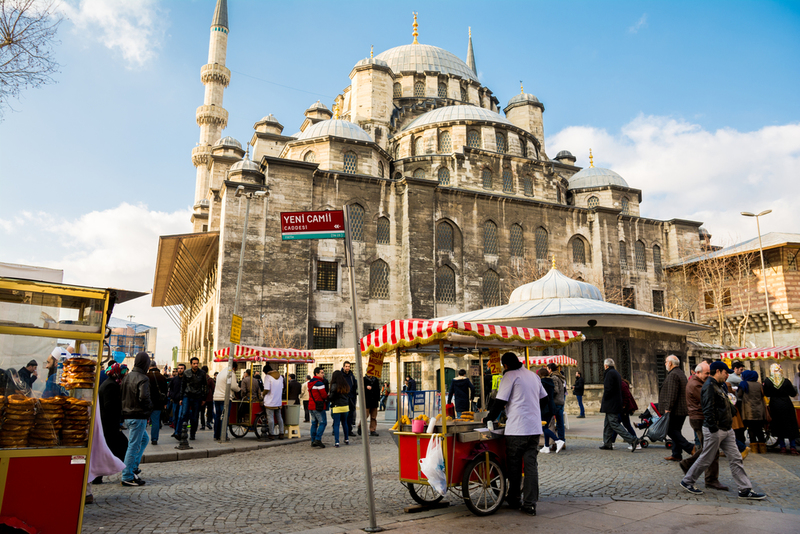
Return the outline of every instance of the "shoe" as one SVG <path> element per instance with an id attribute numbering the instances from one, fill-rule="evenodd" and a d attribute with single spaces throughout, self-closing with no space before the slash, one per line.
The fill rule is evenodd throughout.
<path id="1" fill-rule="evenodd" d="M 171 434 L 171 437 L 175 438 L 176 440 L 180 441 L 180 437 L 176 434 Z"/>
<path id="2" fill-rule="evenodd" d="M 693 485 L 687 484 L 685 482 L 681 481 L 680 483 L 681 487 L 687 491 L 688 492 L 694 495 L 698 495 L 703 494 L 703 491 L 697 488 Z"/>
<path id="3" fill-rule="evenodd" d="M 580 415 L 575 418 L 586 418 L 585 415 Z"/>
<path id="4" fill-rule="evenodd" d="M 729 488 L 718 481 L 713 482 L 705 484 L 705 487 L 721 491 L 727 491 L 730 489 Z"/>
<path id="5" fill-rule="evenodd" d="M 315 440 L 311 442 L 311 447 L 318 447 L 318 442 Z"/>
<path id="6" fill-rule="evenodd" d="M 135 478 L 138 478 L 138 475 L 140 475 L 142 471 L 141 470 L 140 468 L 137 468 L 133 470 L 133 472 L 135 476 Z"/>
<path id="7" fill-rule="evenodd" d="M 158 441 L 156 440 L 151 440 L 151 445 L 158 445 Z"/>
<path id="8" fill-rule="evenodd" d="M 551 452 L 549 446 L 543 446 L 539 451 L 539 453 L 544 454 L 548 454 Z"/>
<path id="9" fill-rule="evenodd" d="M 633 443 L 631 445 L 631 452 L 635 452 L 636 450 L 640 448 L 640 440 L 637 438 L 635 438 Z"/>
<path id="10" fill-rule="evenodd" d="M 320 441 L 316 442 L 319 443 L 316 445 L 320 448 L 326 448 L 326 446 Z"/>
<path id="11" fill-rule="evenodd" d="M 94 499 L 93 495 L 90 494 L 85 496 L 85 501 L 84 499 L 85 504 L 90 504 L 94 503 Z"/>
<path id="12" fill-rule="evenodd" d="M 513 501 L 507 500 L 506 503 L 509 509 L 518 510 L 522 504 L 518 501 Z"/>
<path id="13" fill-rule="evenodd" d="M 309 423 L 310 421 L 309 419 L 305 419 L 304 421 L 305 423 Z"/>
<path id="14" fill-rule="evenodd" d="M 335 448 L 339 448 L 340 445 L 337 441 L 334 445 Z"/>
<path id="15" fill-rule="evenodd" d="M 370 434 L 370 436 L 374 437 L 378 437 L 380 435 L 375 431 L 371 431 Z"/>
<path id="16" fill-rule="evenodd" d="M 696 446 L 694 447 L 693 448 L 691 452 L 691 456 L 694 456 L 697 452 L 697 448 Z"/>
<path id="17" fill-rule="evenodd" d="M 613 450 L 613 446 L 610 446 L 604 445 L 599 447 L 600 450 Z"/>
<path id="18" fill-rule="evenodd" d="M 790 454 L 796 456 L 800 455 L 800 454 L 795 447 L 792 447 L 790 450 Z"/>
<path id="19" fill-rule="evenodd" d="M 641 450 L 641 444 L 637 444 L 637 450 Z M 629 445 L 628 448 L 628 450 L 633 450 L 633 446 L 631 445 Z"/>
<path id="20" fill-rule="evenodd" d="M 145 481 L 141 479 L 136 479 L 135 477 L 135 479 L 128 481 L 122 480 L 121 482 L 121 486 L 134 487 L 145 485 Z"/>
<path id="21" fill-rule="evenodd" d="M 759 452 L 763 454 L 766 454 L 768 451 L 766 443 L 758 443 Z"/>
<path id="22" fill-rule="evenodd" d="M 752 450 L 748 447 L 744 447 L 746 448 L 741 452 L 742 459 L 744 460 L 748 455 L 751 451 Z"/>
<path id="23" fill-rule="evenodd" d="M 724 452 L 720 450 L 718 454 L 719 454 L 720 457 L 724 457 L 726 456 Z"/>
<path id="24" fill-rule="evenodd" d="M 780 453 L 783 454 L 789 454 L 788 449 L 787 451 L 786 447 L 781 447 L 780 449 Z M 719 454 L 722 455 L 722 453 Z"/>
<path id="25" fill-rule="evenodd" d="M 526 515 L 536 516 L 536 505 L 534 504 L 532 505 L 524 505 L 520 507 L 520 511 L 523 513 L 528 514 Z"/>
<path id="26" fill-rule="evenodd" d="M 345 444 L 348 445 L 349 445 L 349 439 L 345 439 Z"/>
<path id="27" fill-rule="evenodd" d="M 362 432 L 360 426 L 357 430 L 357 435 L 360 436 L 362 435 Z"/>
<path id="28" fill-rule="evenodd" d="M 670 456 L 663 458 L 668 461 L 675 461 L 680 462 L 681 460 L 681 458 L 677 458 L 673 456 Z"/>
<path id="29" fill-rule="evenodd" d="M 191 436 L 190 435 L 189 440 L 196 440 L 196 437 L 195 436 Z"/>
<path id="30" fill-rule="evenodd" d="M 739 491 L 737 496 L 741 499 L 754 500 L 761 500 L 765 499 L 766 495 L 764 494 L 755 492 L 751 489 L 746 489 L 748 490 Z"/>
<path id="31" fill-rule="evenodd" d="M 562 440 L 558 440 L 555 442 L 556 446 L 556 454 L 560 452 L 564 447 L 565 446 L 565 442 Z"/>

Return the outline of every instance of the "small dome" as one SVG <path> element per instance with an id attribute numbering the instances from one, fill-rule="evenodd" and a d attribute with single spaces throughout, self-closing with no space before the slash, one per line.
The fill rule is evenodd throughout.
<path id="1" fill-rule="evenodd" d="M 231 166 L 230 171 L 251 171 L 260 172 L 260 166 L 251 160 L 246 153 L 245 156 L 239 161 L 235 163 Z"/>
<path id="2" fill-rule="evenodd" d="M 590 167 L 583 169 L 568 179 L 569 183 L 568 190 L 576 189 L 607 186 L 614 185 L 628 188 L 629 186 L 625 180 L 620 175 L 613 171 L 608 169 Z"/>
<path id="3" fill-rule="evenodd" d="M 278 120 L 275 118 L 273 114 L 269 114 L 269 115 L 262 118 L 260 122 L 266 122 L 271 123 L 280 124 Z"/>
<path id="4" fill-rule="evenodd" d="M 509 106 L 513 104 L 524 103 L 530 102 L 536 104 L 541 104 L 537 97 L 531 94 L 527 93 L 521 93 L 511 98 L 508 103 Z"/>
<path id="5" fill-rule="evenodd" d="M 438 108 L 423 114 L 406 126 L 402 131 L 406 131 L 415 128 L 426 125 L 444 122 L 462 120 L 497 122 L 511 126 L 515 126 L 508 119 L 493 111 L 473 105 L 455 105 Z"/>
<path id="6" fill-rule="evenodd" d="M 554 268 L 538 280 L 518 287 L 512 293 L 509 299 L 509 304 L 526 301 L 559 298 L 580 298 L 603 301 L 602 295 L 598 288 L 590 284 L 569 278 Z"/>
<path id="7" fill-rule="evenodd" d="M 562 150 L 556 155 L 555 160 L 566 159 L 572 159 L 573 161 L 577 161 L 574 155 L 570 152 L 566 150 Z"/>
<path id="8" fill-rule="evenodd" d="M 367 65 L 374 65 L 384 67 L 389 67 L 388 63 L 387 63 L 381 59 L 375 58 L 366 58 L 359 61 L 355 66 L 357 67 Z"/>
<path id="9" fill-rule="evenodd" d="M 237 140 L 230 136 L 225 137 L 220 139 L 215 142 L 213 146 L 215 147 L 222 146 L 235 147 L 239 149 L 243 149 L 241 143 Z"/>
<path id="10" fill-rule="evenodd" d="M 330 111 L 325 105 L 320 102 L 320 100 L 317 100 L 316 102 L 309 107 L 306 111 L 318 110 L 319 109 Z"/>
<path id="11" fill-rule="evenodd" d="M 396 47 L 379 54 L 373 58 L 385 61 L 395 74 L 399 74 L 404 71 L 413 71 L 421 74 L 427 71 L 433 71 L 448 74 L 458 75 L 467 79 L 478 82 L 477 74 L 468 67 L 466 63 L 450 52 L 434 46 L 419 44 L 410 44 Z"/>
<path id="12" fill-rule="evenodd" d="M 332 136 L 362 141 L 373 142 L 372 138 L 363 129 L 351 122 L 339 119 L 332 119 L 319 122 L 309 127 L 303 132 L 296 137 L 299 139 L 310 139 L 328 136 Z"/>

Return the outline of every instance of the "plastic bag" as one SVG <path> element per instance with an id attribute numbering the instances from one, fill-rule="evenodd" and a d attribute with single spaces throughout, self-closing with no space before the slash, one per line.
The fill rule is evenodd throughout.
<path id="1" fill-rule="evenodd" d="M 431 487 L 440 495 L 444 496 L 447 490 L 447 485 L 444 461 L 441 442 L 441 437 L 438 435 L 433 435 L 429 441 L 428 447 L 425 458 L 419 460 L 421 470 L 427 479 Z"/>
<path id="2" fill-rule="evenodd" d="M 663 441 L 666 439 L 669 425 L 669 413 L 667 413 L 651 425 L 647 430 L 646 437 L 652 441 Z"/>

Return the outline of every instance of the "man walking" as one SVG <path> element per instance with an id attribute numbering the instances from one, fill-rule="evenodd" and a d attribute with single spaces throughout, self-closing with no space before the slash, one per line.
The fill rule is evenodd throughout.
<path id="1" fill-rule="evenodd" d="M 577 400 L 580 410 L 580 415 L 576 418 L 585 418 L 585 412 L 583 403 L 582 398 L 584 394 L 585 382 L 581 372 L 577 370 L 576 375 L 575 383 L 573 386 L 573 393 Z"/>
<path id="2" fill-rule="evenodd" d="M 145 352 L 139 352 L 135 357 L 133 369 L 123 377 L 121 386 L 122 402 L 122 415 L 129 432 L 129 441 L 124 461 L 125 467 L 122 473 L 121 486 L 143 486 L 146 482 L 138 476 L 140 462 L 148 441 L 148 436 L 146 432 L 146 422 L 152 411 L 152 403 L 149 379 L 146 374 L 150 360 L 149 355 Z"/>
<path id="3" fill-rule="evenodd" d="M 734 373 L 730 374 L 726 382 L 734 386 L 738 386 L 742 380 L 741 375 L 744 370 L 744 364 L 740 361 L 735 361 L 730 365 Z"/>
<path id="4" fill-rule="evenodd" d="M 176 371 L 173 371 L 173 376 L 169 385 L 168 395 L 170 403 L 170 422 L 173 427 L 172 437 L 179 438 L 179 428 L 178 424 L 181 414 L 181 392 L 183 376 L 186 368 L 185 364 L 179 364 Z"/>
<path id="5" fill-rule="evenodd" d="M 491 411 L 484 419 L 484 423 L 496 420 L 505 407 L 507 418 L 505 430 L 506 461 L 509 487 L 507 501 L 512 510 L 518 508 L 524 513 L 535 516 L 539 494 L 538 471 L 538 447 L 542 429 L 540 406 L 539 401 L 547 395 L 538 376 L 524 367 L 514 353 L 508 352 L 502 356 L 501 363 L 504 369 L 504 375 Z M 524 463 L 524 483 L 522 477 Z"/>
<path id="6" fill-rule="evenodd" d="M 474 388 L 472 382 L 467 378 L 465 369 L 458 370 L 458 376 L 451 381 L 450 388 L 447 398 L 447 404 L 454 402 L 455 413 L 456 417 L 460 418 L 463 411 L 471 411 L 472 405 L 472 400 L 474 396 Z"/>
<path id="7" fill-rule="evenodd" d="M 284 439 L 284 423 L 281 412 L 284 382 L 278 371 L 272 369 L 271 365 L 267 363 L 264 368 L 264 391 L 263 402 L 265 414 L 265 421 L 262 430 L 262 439 L 267 440 L 280 439 Z M 275 434 L 275 421 L 276 417 L 278 421 L 279 433 Z"/>
<path id="8" fill-rule="evenodd" d="M 304 422 L 310 422 L 309 403 L 309 383 L 312 377 L 307 375 L 305 381 L 302 385 L 301 392 L 299 398 L 303 405 L 304 411 Z"/>
<path id="9" fill-rule="evenodd" d="M 377 418 L 378 408 L 380 401 L 380 382 L 379 378 L 365 375 L 364 380 L 366 413 L 370 420 L 370 436 L 378 436 L 377 429 Z M 357 432 L 361 436 L 361 421 L 359 421 Z"/>
<path id="10" fill-rule="evenodd" d="M 728 459 L 732 475 L 738 487 L 738 498 L 752 500 L 764 500 L 765 494 L 753 492 L 751 483 L 744 470 L 742 458 L 736 444 L 736 439 L 732 429 L 733 407 L 729 399 L 725 384 L 730 371 L 726 364 L 720 361 L 715 361 L 710 366 L 711 375 L 704 384 L 701 391 L 701 404 L 704 417 L 703 431 L 703 452 L 681 481 L 680 486 L 690 493 L 696 495 L 704 493 L 694 486 L 696 480 L 710 465 L 721 448 Z"/>
<path id="11" fill-rule="evenodd" d="M 153 406 L 153 410 L 150 417 L 151 429 L 151 444 L 157 446 L 161 424 L 161 415 L 162 411 L 165 407 L 167 397 L 168 387 L 166 380 L 157 367 L 157 363 L 153 360 L 147 373 Z"/>
<path id="12" fill-rule="evenodd" d="M 690 455 L 694 447 L 682 434 L 682 430 L 688 411 L 686 393 L 687 378 L 681 368 L 679 359 L 674 355 L 669 355 L 664 362 L 667 374 L 659 393 L 659 409 L 664 415 L 669 414 L 668 430 L 667 434 L 673 443 L 672 454 L 664 459 L 670 461 L 681 461 L 683 451 Z"/>
<path id="13" fill-rule="evenodd" d="M 554 399 L 556 423 L 556 432 L 557 436 L 560 441 L 565 441 L 564 409 L 566 398 L 566 381 L 564 377 L 560 372 L 558 364 L 553 363 L 549 363 L 547 367 L 550 372 L 550 377 L 553 381 L 554 385 Z"/>
<path id="14" fill-rule="evenodd" d="M 206 391 L 205 404 L 200 411 L 200 430 L 212 429 L 213 413 L 213 396 L 215 388 L 215 381 L 210 375 L 208 366 L 205 365 L 201 367 L 203 372 L 206 376 L 206 380 L 207 386 Z"/>
<path id="15" fill-rule="evenodd" d="M 215 383 L 215 387 L 213 396 L 214 408 L 214 426 L 213 428 L 215 441 L 220 441 L 221 437 L 222 419 L 225 402 L 225 391 L 228 380 L 230 380 L 230 401 L 234 400 L 234 393 L 239 392 L 240 389 L 235 376 L 235 372 L 237 368 L 237 363 L 233 361 L 233 371 L 226 365 L 218 375 Z"/>
<path id="16" fill-rule="evenodd" d="M 348 394 L 349 400 L 349 410 L 347 420 L 348 424 L 349 434 L 352 436 L 355 424 L 355 418 L 358 389 L 358 380 L 352 372 L 350 362 L 345 361 L 343 365 L 342 371 L 350 389 Z"/>
<path id="17" fill-rule="evenodd" d="M 313 447 L 326 448 L 321 440 L 327 424 L 326 416 L 328 393 L 324 380 L 324 370 L 320 367 L 314 368 L 314 376 L 309 382 L 309 409 L 312 421 L 310 432 L 312 441 L 311 446 Z"/>
<path id="18" fill-rule="evenodd" d="M 603 434 L 604 445 L 598 448 L 602 450 L 613 450 L 612 441 L 615 433 L 631 446 L 631 452 L 635 452 L 640 442 L 637 438 L 631 435 L 623 426 L 620 421 L 620 415 L 623 411 L 622 386 L 622 377 L 616 369 L 614 360 L 609 358 L 604 360 L 605 375 L 604 380 L 604 391 L 601 403 L 600 412 L 605 414 Z"/>
<path id="19" fill-rule="evenodd" d="M 195 440 L 198 427 L 199 415 L 200 411 L 205 404 L 205 400 L 207 395 L 207 384 L 206 375 L 199 366 L 199 358 L 194 357 L 190 359 L 190 368 L 184 372 L 181 387 L 181 393 L 182 415 L 178 427 L 181 438 L 184 425 L 190 425 L 189 432 L 189 440 Z"/>

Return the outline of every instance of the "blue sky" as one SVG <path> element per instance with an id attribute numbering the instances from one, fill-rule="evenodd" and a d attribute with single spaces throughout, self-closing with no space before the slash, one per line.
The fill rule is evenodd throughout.
<path id="1" fill-rule="evenodd" d="M 419 11 L 419 40 L 466 57 L 467 29 L 471 25 L 479 76 L 504 105 L 523 85 L 544 103 L 547 155 L 567 148 L 577 156 L 579 166 L 588 164 L 588 148 L 593 148 L 596 166 L 612 167 L 643 193 L 643 216 L 702 220 L 720 243 L 753 237 L 755 229 L 737 213 L 772 208 L 775 212 L 763 221 L 762 229 L 800 232 L 800 218 L 794 205 L 800 193 L 800 71 L 796 52 L 800 49 L 800 3 L 796 2 L 345 2 L 229 1 L 230 30 L 227 66 L 234 72 L 224 100 L 231 117 L 226 133 L 246 142 L 257 119 L 272 112 L 291 134 L 299 129 L 305 108 L 318 99 L 327 105 L 349 84 L 349 70 L 375 46 L 375 53 L 411 42 L 411 11 Z M 189 156 L 200 134 L 193 115 L 204 94 L 198 71 L 206 61 L 214 0 L 176 1 L 62 0 L 62 10 L 68 18 L 61 26 L 56 54 L 62 66 L 56 84 L 25 92 L 0 125 L 0 260 L 64 268 L 66 282 L 150 289 L 158 234 L 189 232 L 188 211 L 194 195 L 194 169 Z M 176 343 L 166 315 L 143 300 L 118 312 L 163 328 L 158 355 Z"/>

